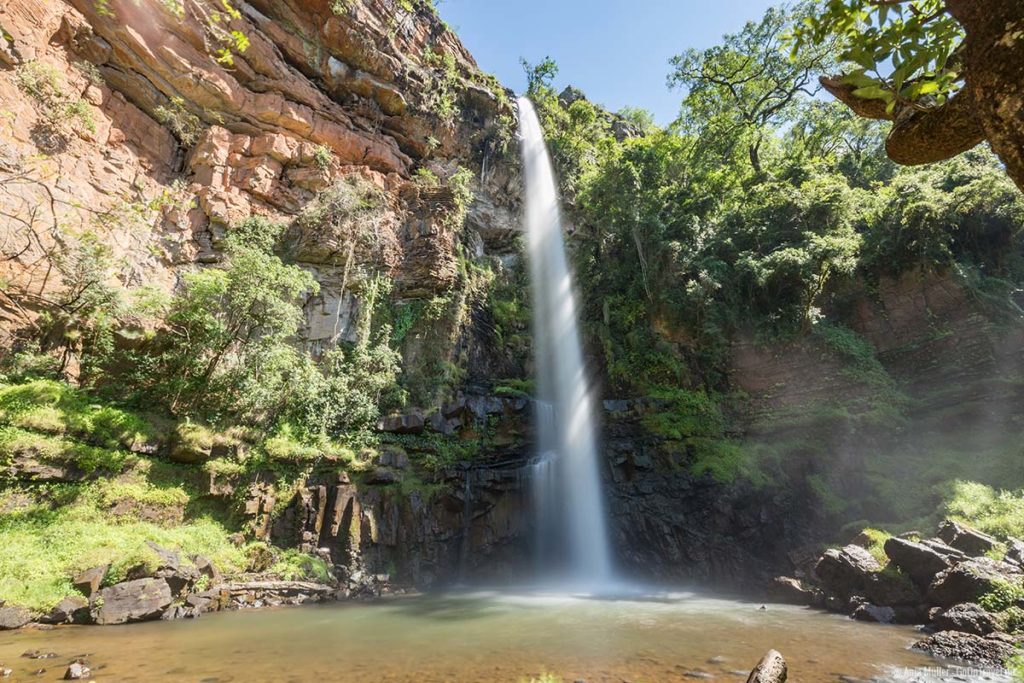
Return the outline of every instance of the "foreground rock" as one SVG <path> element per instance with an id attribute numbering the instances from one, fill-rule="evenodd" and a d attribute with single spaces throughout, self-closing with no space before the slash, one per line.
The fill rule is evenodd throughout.
<path id="1" fill-rule="evenodd" d="M 788 675 L 788 668 L 784 658 L 780 653 L 774 650 L 770 650 L 761 660 L 751 673 L 747 680 L 747 683 L 785 683 Z"/>
<path id="2" fill-rule="evenodd" d="M 2 606 L 0 609 L 0 631 L 17 629 L 26 625 L 32 621 L 32 615 L 30 611 L 16 606 Z"/>
<path id="3" fill-rule="evenodd" d="M 919 540 L 917 532 L 887 539 L 883 548 L 890 562 L 884 567 L 863 547 L 856 542 L 841 549 L 828 549 L 818 560 L 814 572 L 818 586 L 787 577 L 776 577 L 769 590 L 780 601 L 821 606 L 865 622 L 912 624 L 922 625 L 925 632 L 933 634 L 913 646 L 936 656 L 980 665 L 1002 667 L 1024 636 L 1000 632 L 1009 629 L 1019 629 L 1017 610 L 1024 609 L 1024 599 L 997 614 L 991 613 L 977 603 L 984 596 L 1000 591 L 1007 596 L 1007 586 L 1024 586 L 1024 569 L 1018 562 L 1018 557 L 1024 558 L 1024 543 L 1008 537 L 1001 546 L 997 539 L 959 523 L 947 521 L 940 525 L 938 538 Z M 1004 546 L 1007 550 L 1003 561 L 992 559 L 991 555 Z M 1013 603 L 1003 597 L 990 604 Z M 864 534 L 857 538 L 871 540 L 876 534 Z"/>
<path id="4" fill-rule="evenodd" d="M 173 599 L 171 588 L 166 580 L 161 578 L 144 578 L 118 584 L 101 590 L 92 602 L 92 615 L 94 623 L 98 625 L 111 625 L 159 619 L 171 604 Z"/>
<path id="5" fill-rule="evenodd" d="M 828 549 L 815 567 L 815 572 L 827 593 L 845 598 L 863 593 L 871 576 L 882 568 L 876 559 L 864 548 L 850 544 L 841 549 Z"/>
<path id="6" fill-rule="evenodd" d="M 915 644 L 912 648 L 930 653 L 936 657 L 995 667 L 1002 667 L 1005 661 L 1016 653 L 1019 640 L 1002 633 L 996 633 L 983 637 L 974 634 L 951 631 L 943 631 L 934 634 Z"/>

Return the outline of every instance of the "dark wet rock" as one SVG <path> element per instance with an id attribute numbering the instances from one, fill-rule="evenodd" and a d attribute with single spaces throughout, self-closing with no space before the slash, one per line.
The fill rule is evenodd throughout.
<path id="1" fill-rule="evenodd" d="M 401 449 L 393 447 L 386 447 L 379 457 L 378 465 L 385 467 L 391 467 L 397 469 L 408 469 L 410 466 L 410 460 L 406 452 Z"/>
<path id="2" fill-rule="evenodd" d="M 85 570 L 72 579 L 73 586 L 88 598 L 98 591 L 109 569 L 109 565 L 102 565 Z"/>
<path id="3" fill-rule="evenodd" d="M 91 678 L 91 669 L 82 662 L 73 662 L 68 667 L 63 677 L 64 680 L 79 680 Z"/>
<path id="4" fill-rule="evenodd" d="M 1006 660 L 1017 652 L 1017 640 L 1005 634 L 995 633 L 985 637 L 954 631 L 943 631 L 934 634 L 914 644 L 912 648 L 927 652 L 937 657 L 996 667 L 1001 667 Z"/>
<path id="5" fill-rule="evenodd" d="M 784 658 L 780 653 L 774 650 L 770 650 L 761 660 L 751 672 L 746 683 L 785 683 L 788 675 L 788 668 Z"/>
<path id="6" fill-rule="evenodd" d="M 891 624 L 895 622 L 896 618 L 895 610 L 891 607 L 885 606 L 879 606 L 868 603 L 863 603 L 852 614 L 853 618 L 860 621 L 872 622 L 884 624 Z"/>
<path id="7" fill-rule="evenodd" d="M 820 592 L 805 586 L 798 579 L 789 577 L 776 577 L 770 587 L 770 594 L 777 601 L 790 604 L 810 606 L 819 602 Z"/>
<path id="8" fill-rule="evenodd" d="M 850 544 L 841 549 L 828 549 L 815 567 L 815 573 L 826 592 L 848 598 L 856 594 L 863 594 L 870 576 L 881 569 L 880 565 L 870 553 L 862 547 Z"/>
<path id="9" fill-rule="evenodd" d="M 916 605 L 922 602 L 921 592 L 909 577 L 897 571 L 888 568 L 869 576 L 865 587 L 865 596 L 873 603 L 879 605 L 897 606 Z"/>
<path id="10" fill-rule="evenodd" d="M 49 612 L 45 619 L 45 623 L 57 624 L 72 623 L 85 623 L 88 621 L 89 603 L 83 596 L 77 595 L 73 595 L 64 598 Z"/>
<path id="11" fill-rule="evenodd" d="M 1003 582 L 1015 582 L 1022 578 L 1020 569 L 1012 565 L 987 558 L 975 558 L 956 565 L 938 574 L 930 586 L 928 592 L 929 603 L 943 607 L 950 607 L 957 604 L 973 602 Z"/>
<path id="12" fill-rule="evenodd" d="M 94 623 L 101 625 L 109 625 L 158 619 L 171 604 L 173 599 L 171 589 L 166 580 L 162 578 L 144 578 L 118 584 L 101 590 L 92 601 L 92 612 Z"/>
<path id="13" fill-rule="evenodd" d="M 938 535 L 941 540 L 950 546 L 975 557 L 982 556 L 996 547 L 997 541 L 992 537 L 969 527 L 947 519 L 940 527 Z"/>
<path id="14" fill-rule="evenodd" d="M 1024 568 L 1024 541 L 1014 538 L 1009 538 L 1007 541 L 1007 551 L 1005 557 L 1005 561 L 1015 564 Z"/>
<path id="15" fill-rule="evenodd" d="M 421 413 L 410 413 L 410 414 L 386 416 L 379 419 L 377 425 L 377 431 L 399 434 L 419 434 L 423 432 L 426 424 L 424 417 Z"/>
<path id="16" fill-rule="evenodd" d="M 886 554 L 894 565 L 900 569 L 919 585 L 926 586 L 933 580 L 936 574 L 948 568 L 951 564 L 950 560 L 932 548 L 920 543 L 893 537 L 886 540 L 884 548 Z"/>
<path id="17" fill-rule="evenodd" d="M 0 608 L 0 631 L 17 629 L 29 624 L 32 620 L 32 613 L 26 609 L 14 606 L 5 606 Z"/>
<path id="18" fill-rule="evenodd" d="M 933 550 L 949 560 L 951 564 L 969 559 L 968 555 L 962 551 L 952 547 L 943 542 L 939 539 L 926 539 L 919 542 L 923 545 Z"/>
<path id="19" fill-rule="evenodd" d="M 990 614 L 978 605 L 973 603 L 964 603 L 949 608 L 936 614 L 932 621 L 932 628 L 936 631 L 957 631 L 982 636 L 988 635 L 998 630 L 999 625 L 994 616 Z"/>
<path id="20" fill-rule="evenodd" d="M 365 480 L 367 484 L 375 486 L 385 486 L 400 483 L 402 478 L 400 474 L 393 470 L 382 467 L 377 467 L 367 475 Z"/>
<path id="21" fill-rule="evenodd" d="M 914 606 L 906 605 L 899 605 L 894 607 L 894 623 L 905 625 L 916 625 L 928 621 L 927 606 L 921 605 Z"/>

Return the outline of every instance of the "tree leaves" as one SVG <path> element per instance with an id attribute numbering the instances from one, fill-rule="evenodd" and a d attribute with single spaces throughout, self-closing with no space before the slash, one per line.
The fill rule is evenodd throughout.
<path id="1" fill-rule="evenodd" d="M 897 4 L 879 4 L 869 0 L 825 0 L 822 7 L 798 26 L 792 37 L 793 54 L 797 57 L 813 46 L 837 40 L 841 47 L 841 59 L 853 68 L 846 81 L 858 87 L 854 95 L 868 99 L 880 99 L 888 102 L 890 112 L 900 103 L 916 106 L 940 105 L 960 87 L 961 79 L 954 56 L 963 39 L 963 29 L 945 10 L 944 0 L 918 0 Z"/>

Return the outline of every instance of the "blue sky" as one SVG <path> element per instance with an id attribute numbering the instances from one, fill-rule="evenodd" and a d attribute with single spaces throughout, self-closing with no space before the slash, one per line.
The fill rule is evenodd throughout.
<path id="1" fill-rule="evenodd" d="M 590 99 L 615 111 L 628 104 L 651 110 L 660 124 L 667 124 L 677 116 L 681 93 L 667 90 L 668 59 L 690 47 L 701 49 L 716 44 L 723 34 L 735 32 L 748 20 L 760 18 L 768 7 L 776 3 L 771 0 L 571 0 L 442 0 L 439 4 L 440 14 L 457 32 L 484 70 L 494 73 L 506 85 L 521 93 L 526 81 L 518 61 L 521 56 L 534 63 L 549 55 L 559 63 L 558 88 L 571 84 L 583 89 Z"/>

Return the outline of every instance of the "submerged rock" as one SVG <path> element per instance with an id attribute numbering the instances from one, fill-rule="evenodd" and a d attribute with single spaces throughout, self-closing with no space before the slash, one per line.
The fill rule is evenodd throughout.
<path id="1" fill-rule="evenodd" d="M 78 661 L 70 664 L 67 669 L 63 677 L 64 680 L 79 680 L 91 678 L 91 669 L 82 662 Z"/>
<path id="2" fill-rule="evenodd" d="M 785 683 L 788 675 L 788 668 L 784 658 L 778 651 L 770 650 L 761 660 L 758 664 L 751 672 L 746 683 Z"/>

